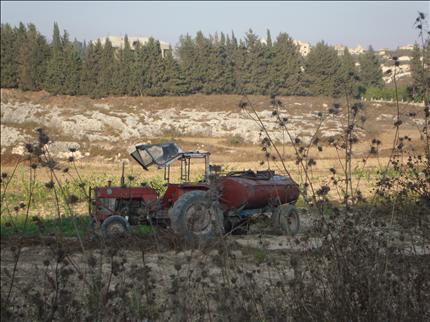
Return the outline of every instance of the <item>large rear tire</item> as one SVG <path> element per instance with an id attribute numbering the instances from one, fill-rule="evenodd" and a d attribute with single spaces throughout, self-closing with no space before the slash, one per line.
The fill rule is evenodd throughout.
<path id="1" fill-rule="evenodd" d="M 300 223 L 299 214 L 296 207 L 290 204 L 283 204 L 278 207 L 273 211 L 272 216 L 272 223 L 275 230 L 279 231 L 284 234 L 291 235 L 289 236 L 294 236 L 299 232 L 300 228 Z"/>
<path id="2" fill-rule="evenodd" d="M 197 190 L 185 193 L 180 197 L 169 211 L 169 217 L 171 222 L 171 226 L 174 231 L 188 240 L 203 241 L 209 241 L 224 233 L 223 218 L 223 213 L 217 201 L 211 201 L 206 192 Z"/>

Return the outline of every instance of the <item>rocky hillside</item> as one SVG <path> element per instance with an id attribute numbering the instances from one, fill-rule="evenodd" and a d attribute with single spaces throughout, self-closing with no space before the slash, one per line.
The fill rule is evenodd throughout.
<path id="1" fill-rule="evenodd" d="M 3 89 L 1 93 L 1 152 L 3 156 L 24 154 L 24 144 L 32 140 L 35 128 L 44 127 L 54 141 L 51 145 L 51 151 L 59 157 L 66 159 L 69 155 L 68 148 L 74 146 L 79 148 L 78 157 L 102 157 L 106 160 L 112 160 L 126 154 L 127 148 L 133 144 L 141 142 L 168 140 L 183 137 L 194 137 L 196 142 L 205 142 L 205 137 L 226 138 L 227 144 L 233 136 L 240 143 L 256 144 L 261 140 L 258 127 L 238 105 L 241 97 L 232 95 L 208 96 L 199 95 L 184 97 L 118 97 L 95 100 L 85 97 L 51 96 L 44 92 L 24 92 Z M 307 97 L 284 97 L 283 101 L 293 137 L 299 137 L 305 141 L 309 141 L 319 121 L 318 113 L 326 110 L 334 103 L 330 98 Z M 356 130 L 359 136 L 364 137 L 392 127 L 395 111 L 393 104 L 368 103 L 365 113 L 368 121 Z M 284 138 L 282 131 L 277 130 L 277 125 L 273 117 L 268 97 L 254 96 L 250 98 L 258 110 L 261 117 L 272 132 L 275 139 L 280 141 Z M 325 139 L 341 134 L 345 118 L 341 107 L 341 112 L 338 116 L 328 119 L 321 128 L 321 138 Z M 409 111 L 420 111 L 419 106 L 403 105 L 402 109 L 405 116 L 405 124 L 412 129 L 421 122 L 418 118 L 406 118 Z"/>

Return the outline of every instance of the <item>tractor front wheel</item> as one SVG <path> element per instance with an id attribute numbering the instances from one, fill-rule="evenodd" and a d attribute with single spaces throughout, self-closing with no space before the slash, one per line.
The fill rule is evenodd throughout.
<path id="1" fill-rule="evenodd" d="M 206 191 L 198 191 L 191 191 L 184 194 L 180 197 L 169 211 L 169 215 L 172 229 L 178 234 L 189 240 L 206 241 L 210 240 L 224 233 L 223 218 L 223 213 L 216 201 L 214 202 L 209 199 Z"/>
<path id="2" fill-rule="evenodd" d="M 114 237 L 122 235 L 126 235 L 129 231 L 129 224 L 125 218 L 120 216 L 114 215 L 115 216 L 110 216 L 104 220 L 101 226 L 102 233 L 106 236 L 109 237 Z"/>

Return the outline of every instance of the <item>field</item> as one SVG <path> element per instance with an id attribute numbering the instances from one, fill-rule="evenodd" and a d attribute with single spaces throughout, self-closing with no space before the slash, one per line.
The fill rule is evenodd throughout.
<path id="1" fill-rule="evenodd" d="M 2 89 L 2 153 L 1 272 L 2 320 L 159 321 L 170 320 L 176 321 L 387 320 L 427 320 L 430 316 L 430 220 L 428 158 L 425 154 L 425 119 L 422 106 L 396 103 L 364 102 L 354 117 L 350 163 L 345 156 L 349 146 L 341 146 L 349 121 L 346 101 L 321 97 L 282 97 L 281 118 L 288 117 L 286 128 L 279 127 L 270 98 L 250 96 L 249 100 L 278 148 L 261 144 L 260 127 L 249 117 L 255 115 L 239 109 L 240 96 L 142 97 L 133 98 L 117 97 L 95 100 L 84 97 L 50 96 L 43 92 L 25 93 Z M 186 241 L 168 229 L 145 226 L 135 227 L 130 236 L 109 241 L 89 227 L 87 193 L 89 187 L 119 183 L 122 162 L 126 163 L 126 184 L 148 183 L 161 194 L 165 188 L 162 170 L 145 171 L 127 157 L 127 148 L 135 143 L 173 141 L 186 150 L 210 150 L 212 164 L 221 165 L 224 172 L 249 169 L 262 170 L 269 168 L 285 175 L 280 159 L 304 192 L 297 203 L 301 218 L 301 232 L 294 237 L 282 235 L 273 229 L 269 217 L 258 217 L 245 235 L 228 234 L 212 242 L 203 244 Z M 37 141 L 39 127 L 43 127 L 51 141 L 44 148 L 56 164 L 38 161 L 34 153 L 26 154 L 24 144 Z M 198 181 L 203 173 L 204 165 L 197 161 L 192 166 L 192 179 Z M 179 167 L 172 168 L 173 181 L 179 181 Z M 329 111 L 334 104 L 341 104 L 334 114 Z"/>

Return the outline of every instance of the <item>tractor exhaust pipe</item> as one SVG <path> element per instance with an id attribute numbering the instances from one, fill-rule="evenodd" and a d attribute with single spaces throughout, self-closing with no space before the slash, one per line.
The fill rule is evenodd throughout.
<path id="1" fill-rule="evenodd" d="M 122 172 L 120 180 L 120 184 L 122 188 L 123 187 L 125 186 L 125 179 L 124 174 L 125 164 L 126 163 L 122 162 Z"/>

